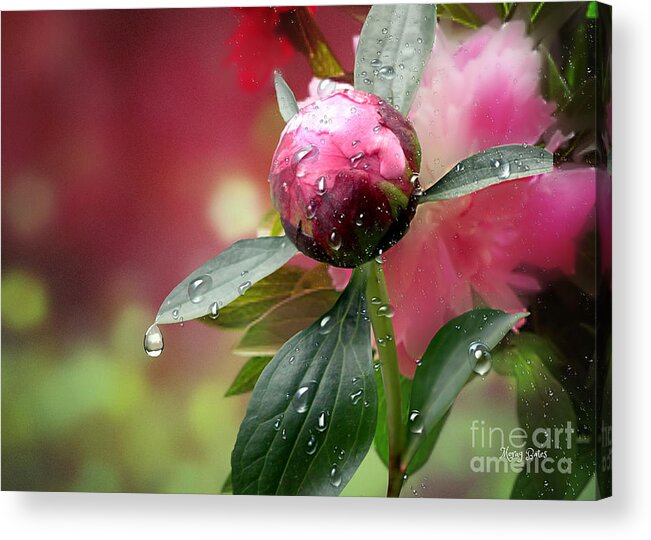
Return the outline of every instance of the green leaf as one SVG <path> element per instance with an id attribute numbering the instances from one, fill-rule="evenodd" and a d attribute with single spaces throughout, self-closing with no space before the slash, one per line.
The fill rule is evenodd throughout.
<path id="1" fill-rule="evenodd" d="M 487 309 L 474 309 L 450 321 L 439 330 L 430 343 L 414 376 L 408 416 L 412 417 L 407 434 L 407 441 L 404 462 L 413 469 L 412 461 L 422 445 L 434 448 L 429 436 L 435 430 L 441 430 L 439 424 L 470 377 L 476 364 L 476 358 L 470 353 L 471 345 L 480 344 L 488 351 L 497 345 L 516 323 L 527 315 L 526 313 L 508 314 L 500 311 Z M 419 461 L 425 457 L 420 453 Z"/>
<path id="2" fill-rule="evenodd" d="M 458 4 L 438 4 L 439 14 L 442 19 L 448 19 L 472 29 L 477 29 L 484 24 L 483 20 L 466 4 Z"/>
<path id="3" fill-rule="evenodd" d="M 225 394 L 225 397 L 227 397 L 241 394 L 252 391 L 261 373 L 271 360 L 271 357 L 265 356 L 256 356 L 248 360 L 238 373 L 235 379 Z"/>
<path id="4" fill-rule="evenodd" d="M 278 269 L 297 253 L 295 246 L 285 237 L 263 237 L 238 241 L 218 255 L 194 271 L 173 289 L 162 304 L 156 318 L 157 324 L 173 324 L 198 318 L 210 314 L 212 306 L 216 305 L 220 309 L 239 297 L 251 286 Z"/>
<path id="5" fill-rule="evenodd" d="M 370 326 L 366 313 L 364 292 L 367 278 L 365 270 L 357 269 L 335 306 L 320 319 L 288 341 L 263 372 L 254 390 L 232 454 L 233 487 L 235 494 L 322 495 L 338 495 L 348 482 L 368 451 L 375 431 L 377 415 L 377 395 L 370 343 Z"/>
<path id="6" fill-rule="evenodd" d="M 297 284 L 305 274 L 305 270 L 297 267 L 284 266 L 272 274 L 264 278 L 254 285 L 244 294 L 225 307 L 220 310 L 218 317 L 214 319 L 209 316 L 202 318 L 202 322 L 227 329 L 242 329 L 261 317 L 270 309 L 292 295 Z"/>
<path id="7" fill-rule="evenodd" d="M 356 89 L 376 94 L 385 99 L 405 115 L 406 115 L 418 89 L 423 71 L 429 59 L 434 41 L 436 21 L 436 4 L 403 4 L 401 5 L 374 5 L 370 10 L 362 29 L 355 57 L 354 84 Z"/>
<path id="8" fill-rule="evenodd" d="M 224 482 L 220 491 L 221 494 L 230 494 L 233 492 L 232 483 L 232 473 L 229 473 L 225 481 Z"/>
<path id="9" fill-rule="evenodd" d="M 279 109 L 282 117 L 287 122 L 300 110 L 294 94 L 282 76 L 280 72 L 276 71 L 274 74 L 274 83 Z"/>
<path id="10" fill-rule="evenodd" d="M 500 19 L 504 22 L 510 17 L 513 11 L 514 6 L 514 2 L 503 2 L 499 3 L 496 3 L 496 8 L 498 12 Z"/>
<path id="11" fill-rule="evenodd" d="M 493 363 L 497 371 L 514 377 L 517 384 L 517 407 L 520 426 L 525 429 L 528 436 L 526 447 L 546 453 L 546 457 L 541 457 L 531 462 L 530 470 L 524 469 L 518 474 L 510 497 L 516 499 L 577 499 L 595 471 L 593 443 L 590 439 L 582 442 L 577 438 L 577 420 L 570 396 L 548 367 L 549 363 L 567 365 L 559 351 L 544 338 L 528 332 L 523 332 L 516 336 L 511 336 L 508 345 L 493 354 Z M 548 464 L 543 468 L 543 461 Z"/>
<path id="12" fill-rule="evenodd" d="M 564 108 L 573 96 L 567 82 L 561 73 L 552 55 L 542 44 L 539 49 L 544 52 L 546 59 L 546 67 L 547 71 L 545 79 L 546 83 L 545 96 L 549 101 L 555 101 L 559 108 Z"/>
<path id="13" fill-rule="evenodd" d="M 431 187 L 423 193 L 419 203 L 450 199 L 467 195 L 474 192 L 506 181 L 547 173 L 553 170 L 553 155 L 547 151 L 534 146 L 513 144 L 494 147 L 483 151 L 461 161 Z"/>
<path id="14" fill-rule="evenodd" d="M 283 345 L 287 339 L 306 327 L 316 318 L 332 307 L 337 299 L 338 293 L 333 290 L 324 289 L 322 290 L 310 291 L 292 297 L 274 306 L 264 316 L 249 327 L 233 352 L 239 355 L 274 355 Z"/>

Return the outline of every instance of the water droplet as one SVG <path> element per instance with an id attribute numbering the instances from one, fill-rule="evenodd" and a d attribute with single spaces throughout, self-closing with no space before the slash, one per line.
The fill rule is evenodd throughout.
<path id="1" fill-rule="evenodd" d="M 474 341 L 469 347 L 468 353 L 470 365 L 473 367 L 473 371 L 479 375 L 482 376 L 486 375 L 491 369 L 492 361 L 490 351 L 486 344 L 480 341 Z"/>
<path id="2" fill-rule="evenodd" d="M 281 422 L 282 424 L 283 415 L 280 415 L 279 417 L 274 420 L 273 427 L 275 431 L 279 431 L 280 430 Z"/>
<path id="3" fill-rule="evenodd" d="M 327 315 L 321 319 L 319 326 L 319 333 L 324 334 L 324 335 L 330 333 L 334 326 L 334 320 L 331 316 Z"/>
<path id="4" fill-rule="evenodd" d="M 209 317 L 214 320 L 218 318 L 220 313 L 219 308 L 218 302 L 214 302 L 210 305 L 209 310 Z"/>
<path id="5" fill-rule="evenodd" d="M 333 94 L 336 90 L 336 81 L 329 79 L 324 79 L 319 82 L 317 89 L 317 93 L 319 98 L 323 99 Z"/>
<path id="6" fill-rule="evenodd" d="M 305 413 L 309 408 L 315 396 L 318 385 L 314 380 L 301 386 L 294 395 L 292 402 L 294 409 L 300 414 Z"/>
<path id="7" fill-rule="evenodd" d="M 323 432 L 327 429 L 327 416 L 328 416 L 326 411 L 321 411 L 317 419 L 316 431 Z"/>
<path id="8" fill-rule="evenodd" d="M 361 399 L 363 395 L 363 389 L 358 389 L 358 390 L 350 394 L 350 398 L 353 405 L 356 405 Z"/>
<path id="9" fill-rule="evenodd" d="M 338 251 L 341 247 L 342 242 L 341 238 L 335 229 L 333 229 L 331 233 L 329 238 L 330 244 L 333 250 Z"/>
<path id="10" fill-rule="evenodd" d="M 316 159 L 319 154 L 319 150 L 316 146 L 312 145 L 308 145 L 296 151 L 292 158 L 291 164 L 295 171 L 297 177 L 301 177 L 305 175 L 305 171 L 298 169 L 300 163 L 304 161 L 312 161 Z M 301 169 L 305 169 L 302 166 Z"/>
<path id="11" fill-rule="evenodd" d="M 395 71 L 393 67 L 391 66 L 385 66 L 379 69 L 379 75 L 384 78 L 388 80 L 391 80 L 395 78 Z"/>
<path id="12" fill-rule="evenodd" d="M 308 439 L 306 445 L 306 450 L 305 450 L 308 455 L 312 455 L 316 452 L 318 444 L 318 442 L 316 438 L 313 434 L 311 434 Z"/>
<path id="13" fill-rule="evenodd" d="M 371 299 L 371 303 L 374 305 L 378 305 L 381 304 L 381 299 L 378 297 L 372 297 Z"/>
<path id="14" fill-rule="evenodd" d="M 172 318 L 175 320 L 177 320 L 179 317 L 180 312 L 178 308 L 175 308 L 172 312 Z"/>
<path id="15" fill-rule="evenodd" d="M 409 414 L 409 428 L 410 432 L 416 434 L 420 434 L 423 432 L 424 424 L 423 419 L 421 413 L 417 410 L 412 410 Z"/>
<path id="16" fill-rule="evenodd" d="M 380 68 L 382 65 L 382 61 L 376 58 L 372 60 L 371 59 L 370 65 L 375 68 Z"/>
<path id="17" fill-rule="evenodd" d="M 497 161 L 495 162 L 500 164 L 498 165 L 497 166 L 497 177 L 500 179 L 506 179 L 510 176 L 511 172 L 510 162 L 506 161 L 502 162 Z"/>
<path id="18" fill-rule="evenodd" d="M 252 285 L 251 281 L 247 281 L 243 283 L 238 287 L 238 292 L 240 295 L 244 295 L 249 289 Z"/>
<path id="19" fill-rule="evenodd" d="M 281 437 L 284 441 L 285 440 L 287 439 L 287 435 L 286 428 L 283 428 L 281 432 Z"/>
<path id="20" fill-rule="evenodd" d="M 188 286 L 188 294 L 190 299 L 192 303 L 199 303 L 204 299 L 204 295 L 211 289 L 212 285 L 212 280 L 211 276 L 207 275 L 203 275 L 192 280 Z"/>
<path id="21" fill-rule="evenodd" d="M 295 361 L 295 356 L 290 356 L 288 360 L 289 364 L 293 364 Z"/>
<path id="22" fill-rule="evenodd" d="M 152 324 L 145 333 L 144 340 L 144 349 L 148 356 L 156 358 L 161 355 L 164 347 L 164 342 L 162 333 L 156 324 Z"/>
<path id="23" fill-rule="evenodd" d="M 329 482 L 333 487 L 337 488 L 341 485 L 342 481 L 342 476 L 340 471 L 337 465 L 333 464 L 330 470 L 329 477 Z"/>
<path id="24" fill-rule="evenodd" d="M 386 35 L 388 33 L 388 29 L 386 28 L 382 28 L 381 31 L 382 34 Z"/>
<path id="25" fill-rule="evenodd" d="M 308 203 L 308 204 L 306 208 L 306 216 L 308 220 L 312 220 L 315 218 L 317 209 L 317 205 L 316 201 L 312 200 Z"/>
<path id="26" fill-rule="evenodd" d="M 326 180 L 325 176 L 320 176 L 317 180 L 317 194 L 321 196 L 325 194 L 327 188 L 326 185 Z"/>
<path id="27" fill-rule="evenodd" d="M 359 140 L 353 140 L 351 144 L 352 147 L 356 147 L 360 142 Z"/>
<path id="28" fill-rule="evenodd" d="M 374 125 L 373 132 L 377 134 L 377 132 L 378 134 L 381 128 L 381 125 L 376 125 L 375 127 Z"/>
<path id="29" fill-rule="evenodd" d="M 353 168 L 357 167 L 362 159 L 364 158 L 365 154 L 362 152 L 358 152 L 358 153 L 350 157 L 350 161 L 351 165 Z"/>
<path id="30" fill-rule="evenodd" d="M 390 305 L 389 304 L 385 304 L 380 306 L 377 310 L 377 315 L 381 317 L 392 318 L 394 314 L 392 309 Z"/>

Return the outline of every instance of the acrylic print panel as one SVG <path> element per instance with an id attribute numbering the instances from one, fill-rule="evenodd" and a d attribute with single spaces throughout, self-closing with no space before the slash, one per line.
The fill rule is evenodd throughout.
<path id="1" fill-rule="evenodd" d="M 101 11 L 11 12 L 2 14 L 3 137 L 2 308 L 2 489 L 10 490 L 595 500 L 610 495 L 611 176 L 610 7 L 596 2 L 559 2 Z"/>

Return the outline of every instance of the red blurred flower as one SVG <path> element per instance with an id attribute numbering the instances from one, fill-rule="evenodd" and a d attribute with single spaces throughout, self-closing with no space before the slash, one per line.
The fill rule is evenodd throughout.
<path id="1" fill-rule="evenodd" d="M 287 19 L 296 8 L 291 6 L 282 6 L 278 7 L 258 7 L 232 8 L 238 15 L 238 23 L 228 42 L 231 49 L 227 61 L 234 63 L 237 67 L 240 86 L 246 90 L 254 90 L 271 80 L 273 70 L 288 63 L 294 54 L 295 50 L 285 30 L 285 25 L 290 23 Z M 309 8 L 312 12 L 315 8 Z"/>

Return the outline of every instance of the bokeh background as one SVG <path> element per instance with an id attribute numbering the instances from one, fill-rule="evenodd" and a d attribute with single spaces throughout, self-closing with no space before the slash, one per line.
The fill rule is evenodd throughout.
<path id="1" fill-rule="evenodd" d="M 230 454 L 249 396 L 222 397 L 244 360 L 229 352 L 239 336 L 195 322 L 165 328 L 166 347 L 162 356 L 153 360 L 143 353 L 142 338 L 164 297 L 178 281 L 236 239 L 253 236 L 262 217 L 271 207 L 266 176 L 282 123 L 270 80 L 244 90 L 228 45 L 237 25 L 237 14 L 228 9 L 3 12 L 2 16 L 2 490 L 218 493 L 229 472 Z M 469 472 L 469 425 L 473 418 L 490 416 L 492 426 L 517 427 L 514 393 L 506 378 L 489 376 L 471 383 L 457 402 L 430 462 L 404 494 L 458 497 L 509 497 L 515 474 L 479 476 Z M 343 66 L 352 67 L 352 40 L 362 23 L 343 8 L 319 8 L 314 16 Z M 386 470 L 372 449 L 343 495 L 385 495 Z M 312 72 L 305 58 L 297 54 L 283 66 L 284 76 L 302 99 Z"/>

